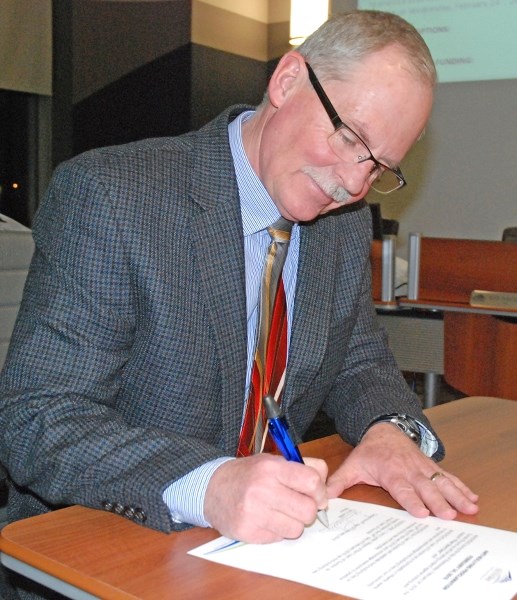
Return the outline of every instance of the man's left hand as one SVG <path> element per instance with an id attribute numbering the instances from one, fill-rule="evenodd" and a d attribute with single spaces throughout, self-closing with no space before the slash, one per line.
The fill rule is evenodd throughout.
<path id="1" fill-rule="evenodd" d="M 458 512 L 471 515 L 478 513 L 477 496 L 462 481 L 452 474 L 444 471 L 421 451 L 416 444 L 391 424 L 387 423 L 378 423 L 371 427 L 341 466 L 328 478 L 327 485 L 329 498 L 337 497 L 347 488 L 357 484 L 366 484 L 383 487 L 403 508 L 416 517 L 424 517 L 432 514 L 443 519 L 454 519 Z M 437 472 L 439 475 L 431 479 Z"/>

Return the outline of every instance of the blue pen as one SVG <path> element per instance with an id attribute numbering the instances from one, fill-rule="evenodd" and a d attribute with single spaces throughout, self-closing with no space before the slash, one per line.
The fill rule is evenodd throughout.
<path id="1" fill-rule="evenodd" d="M 279 406 L 272 395 L 266 395 L 263 399 L 265 409 L 269 424 L 269 430 L 280 452 L 288 461 L 292 461 L 304 464 L 303 459 L 298 448 L 292 440 L 288 432 L 288 425 L 281 413 Z M 325 527 L 329 527 L 328 517 L 325 510 L 319 510 L 317 516 L 320 521 Z"/>

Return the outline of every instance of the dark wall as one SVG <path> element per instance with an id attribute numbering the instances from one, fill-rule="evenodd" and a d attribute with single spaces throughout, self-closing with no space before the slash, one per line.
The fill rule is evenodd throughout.
<path id="1" fill-rule="evenodd" d="M 28 127 L 30 120 L 30 95 L 25 93 L 5 90 L 0 90 L 0 213 L 4 214 L 25 225 L 29 225 L 28 200 L 27 192 L 29 141 Z"/>
<path id="2" fill-rule="evenodd" d="M 58 164 L 88 149 L 151 137 L 176 135 L 202 126 L 231 104 L 241 103 L 253 105 L 260 103 L 267 86 L 268 78 L 277 61 L 262 61 L 192 43 L 192 4 L 190 0 L 136 0 L 122 2 L 110 0 L 52 0 L 53 49 L 53 94 L 46 105 L 45 122 L 48 126 L 42 136 L 38 127 L 38 104 L 22 97 L 0 97 L 0 135 L 9 141 L 0 148 L 1 186 L 0 211 L 29 226 L 51 172 Z M 27 195 L 28 165 L 39 166 L 34 152 L 40 147 L 46 150 L 45 171 L 41 183 L 31 196 Z M 9 185 L 17 178 L 25 184 L 17 189 Z M 31 155 L 29 139 L 35 141 Z"/>
<path id="3" fill-rule="evenodd" d="M 68 0 L 53 0 L 52 15 L 53 39 L 53 63 L 52 70 L 53 74 L 52 117 L 52 143 L 51 161 L 53 167 L 72 156 L 73 140 L 73 123 L 72 119 L 73 99 L 73 73 L 74 69 L 73 56 L 73 3 Z"/>
<path id="4" fill-rule="evenodd" d="M 228 106 L 232 104 L 241 103 L 255 105 L 260 103 L 266 89 L 270 70 L 270 63 L 256 60 L 217 50 L 196 44 L 192 44 L 192 85 L 191 108 L 191 122 L 192 128 L 198 128 L 218 114 Z"/>
<path id="5" fill-rule="evenodd" d="M 146 137 L 177 134 L 190 129 L 191 61 L 190 45 L 191 5 L 190 0 L 148 0 L 125 2 L 106 0 L 53 0 L 54 85 L 53 104 L 53 166 L 82 151 L 96 147 L 122 143 Z"/>
<path id="6" fill-rule="evenodd" d="M 92 148 L 123 143 L 147 137 L 176 135 L 202 126 L 229 105 L 237 103 L 259 104 L 266 88 L 269 74 L 276 61 L 265 62 L 191 43 L 191 2 L 187 0 L 117 2 L 92 0 L 54 0 L 54 103 L 53 160 L 54 166 L 73 155 Z"/>
<path id="7" fill-rule="evenodd" d="M 139 68 L 105 87 L 74 105 L 73 110 L 73 154 L 96 147 L 123 143 L 148 137 L 176 135 L 189 130 L 191 126 L 190 109 L 191 85 L 191 60 L 190 43 Z"/>

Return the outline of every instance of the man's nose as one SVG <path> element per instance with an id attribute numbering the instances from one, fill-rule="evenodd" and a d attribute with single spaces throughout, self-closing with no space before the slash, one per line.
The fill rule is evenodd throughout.
<path id="1" fill-rule="evenodd" d="M 371 161 L 367 161 L 360 163 L 346 163 L 341 160 L 336 169 L 336 173 L 341 180 L 343 185 L 352 196 L 356 196 L 362 193 L 363 195 L 367 192 L 370 185 L 369 179 L 371 173 L 372 165 Z"/>

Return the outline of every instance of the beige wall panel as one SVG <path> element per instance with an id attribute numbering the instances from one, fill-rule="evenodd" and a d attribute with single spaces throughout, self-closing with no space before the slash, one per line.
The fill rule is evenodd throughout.
<path id="1" fill-rule="evenodd" d="M 0 88 L 43 95 L 52 95 L 52 9 L 51 0 L 0 0 Z"/>
<path id="2" fill-rule="evenodd" d="M 258 60 L 264 61 L 268 60 L 268 53 L 267 24 L 238 15 L 203 2 L 194 0 L 192 7 L 192 42 L 223 51 Z"/>
<path id="3" fill-rule="evenodd" d="M 268 24 L 222 9 L 204 1 L 194 0 L 192 7 L 192 42 L 223 51 L 257 60 L 266 61 L 279 56 L 289 49 L 288 39 L 289 31 L 288 22 L 282 23 Z"/>
<path id="4" fill-rule="evenodd" d="M 289 22 L 290 18 L 290 0 L 268 0 L 268 23 L 274 23 Z"/>
<path id="5" fill-rule="evenodd" d="M 290 17 L 290 0 L 203 0 L 206 4 L 255 20 L 265 23 L 278 23 L 284 21 L 288 21 Z"/>
<path id="6" fill-rule="evenodd" d="M 268 23 L 268 0 L 204 0 L 204 3 L 217 8 L 251 19 L 259 21 L 263 23 Z"/>

